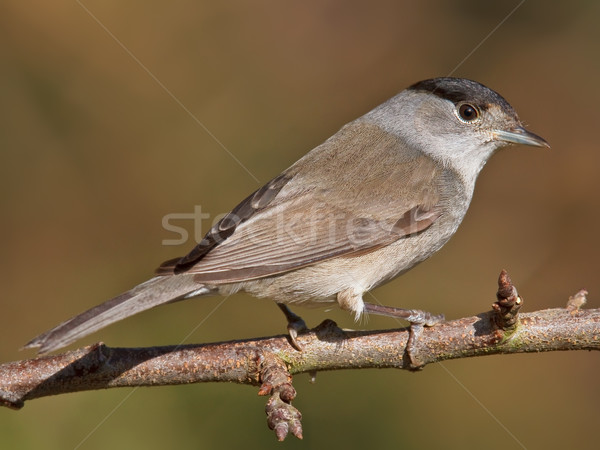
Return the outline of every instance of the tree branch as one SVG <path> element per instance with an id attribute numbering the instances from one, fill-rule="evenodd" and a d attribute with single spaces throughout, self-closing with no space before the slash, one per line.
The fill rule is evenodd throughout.
<path id="1" fill-rule="evenodd" d="M 279 440 L 283 440 L 289 432 L 302 438 L 301 415 L 291 404 L 296 394 L 291 382 L 293 374 L 330 370 L 372 368 L 393 368 L 415 370 L 427 364 L 444 360 L 484 355 L 565 350 L 600 350 L 600 309 L 582 310 L 587 292 L 581 291 L 569 299 L 566 309 L 551 309 L 517 315 L 522 301 L 504 270 L 499 281 L 498 299 L 492 311 L 422 329 L 406 351 L 411 332 L 409 328 L 379 331 L 343 331 L 332 321 L 326 320 L 310 331 L 297 337 L 303 351 L 295 350 L 290 344 L 288 335 L 208 344 L 143 348 L 110 348 L 101 343 L 62 354 L 0 364 L 0 404 L 15 409 L 23 407 L 26 400 L 64 393 L 127 386 L 152 386 L 224 381 L 260 386 L 259 395 L 271 395 L 266 408 L 269 427 L 275 431 Z M 418 368 L 412 361 L 419 361 Z"/>

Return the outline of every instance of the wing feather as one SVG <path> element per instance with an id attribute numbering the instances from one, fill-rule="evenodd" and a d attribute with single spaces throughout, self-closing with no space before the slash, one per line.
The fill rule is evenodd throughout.
<path id="1" fill-rule="evenodd" d="M 433 224 L 441 214 L 439 189 L 436 183 L 441 168 L 428 157 L 407 152 L 398 138 L 372 125 L 353 123 L 300 160 L 282 174 L 248 197 L 212 228 L 194 250 L 176 262 L 169 261 L 159 268 L 159 275 L 181 271 L 195 274 L 194 280 L 203 283 L 223 283 L 248 280 L 278 274 L 335 257 L 348 257 L 377 249 L 409 235 L 423 231 Z M 370 148 L 365 148 L 360 142 L 371 142 Z"/>

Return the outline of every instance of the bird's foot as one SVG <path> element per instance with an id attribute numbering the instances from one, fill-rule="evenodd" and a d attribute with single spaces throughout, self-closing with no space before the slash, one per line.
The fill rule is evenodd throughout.
<path id="1" fill-rule="evenodd" d="M 418 357 L 418 338 L 422 333 L 424 327 L 430 327 L 445 320 L 444 315 L 435 315 L 426 311 L 410 309 L 404 309 L 369 303 L 365 303 L 365 307 L 364 311 L 368 313 L 404 319 L 410 323 L 409 336 L 406 346 L 406 354 L 408 361 L 410 370 L 418 370 L 425 365 Z"/>
<path id="2" fill-rule="evenodd" d="M 277 303 L 278 306 L 284 314 L 288 322 L 287 327 L 288 332 L 292 346 L 298 351 L 302 351 L 302 347 L 297 340 L 298 334 L 303 333 L 309 331 L 309 330 L 304 321 L 301 317 L 291 311 L 286 305 L 281 303 Z"/>

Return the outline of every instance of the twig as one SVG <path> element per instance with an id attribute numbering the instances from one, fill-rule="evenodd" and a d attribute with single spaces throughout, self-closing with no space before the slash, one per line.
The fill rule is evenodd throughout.
<path id="1" fill-rule="evenodd" d="M 281 441 L 289 432 L 302 438 L 301 415 L 291 404 L 296 394 L 291 382 L 293 374 L 331 370 L 373 368 L 412 369 L 405 352 L 409 333 L 407 328 L 381 331 L 343 331 L 333 321 L 325 320 L 318 327 L 297 336 L 303 351 L 298 351 L 290 345 L 288 335 L 208 344 L 143 348 L 110 348 L 101 343 L 62 354 L 0 364 L 0 404 L 15 409 L 23 408 L 25 400 L 65 393 L 128 386 L 152 386 L 210 382 L 231 382 L 260 386 L 259 395 L 270 395 L 267 407 L 268 423 Z M 600 350 L 600 309 L 585 310 L 579 309 L 585 302 L 586 291 L 581 291 L 571 298 L 567 308 L 546 310 L 516 315 L 523 302 L 504 271 L 500 276 L 498 298 L 492 311 L 422 329 L 416 356 L 423 365 L 444 360 L 484 355 L 565 350 Z"/>

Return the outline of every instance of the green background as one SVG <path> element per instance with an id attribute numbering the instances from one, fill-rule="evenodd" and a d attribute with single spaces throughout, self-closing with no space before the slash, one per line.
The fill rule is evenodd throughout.
<path id="1" fill-rule="evenodd" d="M 2 153 L 0 251 L 2 339 L 0 361 L 10 361 L 34 356 L 18 348 L 41 331 L 146 279 L 161 261 L 185 253 L 193 244 L 162 246 L 161 241 L 176 237 L 161 227 L 164 214 L 191 213 L 197 204 L 212 217 L 201 224 L 205 231 L 218 216 L 347 123 L 419 79 L 451 74 L 479 80 L 507 97 L 529 128 L 551 142 L 552 150 L 518 147 L 499 152 L 482 172 L 470 211 L 458 233 L 439 254 L 394 282 L 373 291 L 382 304 L 420 308 L 458 318 L 488 310 L 495 297 L 497 274 L 506 267 L 524 298 L 526 311 L 562 306 L 577 289 L 588 288 L 591 307 L 599 307 L 600 149 L 597 132 L 600 115 L 600 2 L 525 2 L 501 24 L 519 2 L 428 1 L 215 2 L 180 0 L 158 4 L 140 1 L 9 2 L 0 4 L 0 145 Z M 290 437 L 281 445 L 265 425 L 264 402 L 253 387 L 219 384 L 100 391 L 65 395 L 28 402 L 21 411 L 0 410 L 0 433 L 3 449 L 199 448 L 318 448 L 335 445 L 345 448 L 465 448 L 512 449 L 597 448 L 599 355 L 587 352 L 484 357 L 445 362 L 415 374 L 387 369 L 321 373 L 313 386 L 305 375 L 296 377 L 297 405 L 304 415 L 304 442 Z M 197 328 L 221 300 L 216 298 L 185 302 L 140 314 L 78 342 L 80 346 L 101 340 L 112 346 L 138 346 L 215 341 L 283 333 L 285 320 L 271 303 L 240 294 L 230 298 Z M 375 317 L 359 326 L 344 311 L 297 309 L 312 327 L 327 317 L 345 327 L 394 328 L 391 320 Z M 237 163 L 211 135 L 242 163 Z M 191 229 L 190 220 L 177 223 Z"/>

